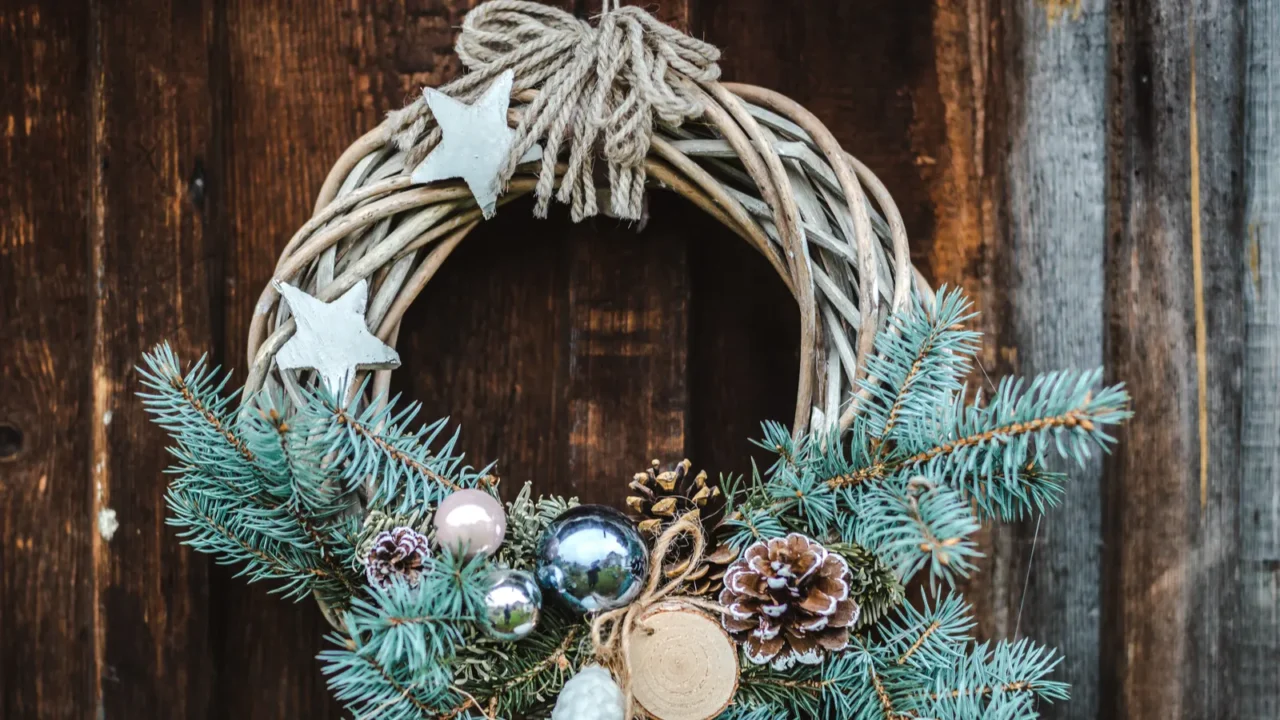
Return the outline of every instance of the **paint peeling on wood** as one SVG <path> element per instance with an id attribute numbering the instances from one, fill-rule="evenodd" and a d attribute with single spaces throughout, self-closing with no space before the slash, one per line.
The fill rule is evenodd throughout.
<path id="1" fill-rule="evenodd" d="M 1047 26 L 1051 28 L 1062 19 L 1077 21 L 1082 17 L 1083 11 L 1082 0 L 1037 0 L 1045 12 Z"/>
<path id="2" fill-rule="evenodd" d="M 104 542 L 110 542 L 119 528 L 119 524 L 115 510 L 108 508 L 103 508 L 98 512 L 97 519 L 97 531 L 99 535 Z"/>

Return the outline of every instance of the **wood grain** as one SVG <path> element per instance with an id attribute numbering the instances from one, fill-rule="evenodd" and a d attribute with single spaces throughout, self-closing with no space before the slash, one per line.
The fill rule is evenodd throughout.
<path id="1" fill-rule="evenodd" d="M 393 376 L 393 388 L 424 403 L 423 418 L 448 417 L 461 431 L 460 443 L 474 466 L 496 461 L 504 495 L 512 496 L 527 481 L 542 493 L 579 491 L 568 482 L 567 379 L 568 234 L 571 226 L 566 214 L 558 208 L 547 221 L 531 221 L 532 201 L 524 200 L 502 209 L 493 220 L 482 224 L 456 250 L 404 317 L 399 346 L 405 366 Z"/>
<path id="2" fill-rule="evenodd" d="M 109 716 L 189 716 L 203 711 L 212 691 L 207 609 L 206 560 L 171 542 L 172 532 L 165 523 L 163 470 L 173 459 L 156 442 L 154 430 L 135 395 L 139 387 L 134 367 L 143 351 L 164 340 L 192 362 L 207 350 L 212 316 L 209 267 L 205 262 L 212 247 L 204 232 L 201 166 L 211 140 L 208 73 L 212 4 L 141 2 L 97 6 L 91 14 L 94 36 L 89 93 L 94 116 L 88 174 L 91 179 L 89 250 L 94 276 L 91 401 L 86 411 L 93 441 L 90 483 L 99 530 L 93 535 L 98 617 L 97 650 L 103 673 L 99 713 Z M 119 526 L 112 534 L 101 526 L 103 514 L 113 513 Z"/>
<path id="3" fill-rule="evenodd" d="M 220 94 L 216 117 L 223 152 L 217 160 L 214 189 L 225 217 L 223 229 L 225 326 L 218 344 L 222 361 L 242 369 L 248 325 L 255 298 L 271 276 L 279 248 L 310 215 L 314 198 L 334 160 L 350 142 L 379 121 L 381 112 L 398 103 L 403 94 L 392 72 L 398 62 L 397 45 L 385 35 L 388 10 L 367 2 L 346 5 L 256 1 L 230 2 L 219 8 L 221 28 L 214 77 Z M 262 687 L 262 693 L 219 692 L 210 700 L 211 717 L 265 718 L 286 717 L 340 717 L 340 705 L 331 699 L 315 656 L 326 646 L 323 636 L 330 630 L 313 603 L 290 603 L 247 585 L 228 570 L 216 567 L 211 576 L 211 629 L 219 687 Z M 441 26 L 461 18 L 455 13 L 437 18 Z"/>
<path id="4" fill-rule="evenodd" d="M 86 242 L 91 227 L 87 211 L 90 113 L 83 94 L 89 77 L 90 30 L 80 19 L 89 8 L 82 3 L 58 13 L 38 4 L 0 2 L 0 217 L 0 445 L 0 717 L 86 717 L 96 706 L 101 668 L 94 652 L 96 594 L 94 585 L 92 497 L 87 483 L 90 469 L 90 349 L 94 336 L 88 312 L 95 291 Z"/>
<path id="5" fill-rule="evenodd" d="M 1002 16 L 1002 48 L 995 94 L 1006 107 L 1002 126 L 991 129 L 988 143 L 1008 149 L 994 159 L 1000 166 L 997 256 L 1001 261 L 990 282 L 1006 300 L 999 309 L 1007 329 L 1006 340 L 1016 351 L 1005 359 L 1019 374 L 1028 375 L 1064 368 L 1084 370 L 1102 366 L 1105 292 L 1104 255 L 1106 232 L 1106 111 L 1108 3 L 1098 0 L 1076 4 L 1075 10 L 1054 16 L 1052 8 L 1014 2 Z M 1002 606 L 996 612 L 998 637 L 1025 637 L 1059 649 L 1065 659 L 1054 676 L 1071 684 L 1071 701 L 1041 708 L 1046 717 L 1093 718 L 1098 712 L 1102 502 L 1101 462 L 1096 458 L 1083 469 L 1064 462 L 1057 467 L 1070 475 L 1062 505 L 1034 520 L 996 532 L 1000 542 L 992 549 L 992 594 Z"/>
<path id="6" fill-rule="evenodd" d="M 685 455 L 686 416 L 689 404 L 686 372 L 688 352 L 689 272 L 683 222 L 698 210 L 673 198 L 650 192 L 650 219 L 633 227 L 604 215 L 573 227 L 568 234 L 568 409 L 569 443 L 564 490 L 590 501 L 622 506 L 629 480 L 654 457 L 670 467 Z M 664 2 L 658 16 L 688 32 L 688 4 L 682 0 Z M 579 3 L 579 13 L 600 11 L 590 3 Z"/>
<path id="7" fill-rule="evenodd" d="M 1107 252 L 1108 351 L 1114 376 L 1127 381 L 1137 414 L 1122 433 L 1111 467 L 1107 498 L 1102 669 L 1104 714 L 1130 718 L 1235 717 L 1238 698 L 1232 665 L 1240 484 L 1240 369 L 1243 358 L 1241 259 L 1243 250 L 1242 141 L 1243 20 L 1237 6 L 1135 1 L 1123 3 L 1112 17 L 1109 233 Z"/>
<path id="8" fill-rule="evenodd" d="M 884 181 L 904 212 L 916 262 L 933 282 L 964 285 L 984 313 L 981 385 L 1010 372 L 1105 363 L 1109 378 L 1128 382 L 1138 414 L 1113 458 L 1074 474 L 1065 504 L 1042 522 L 991 532 L 988 563 L 969 590 L 982 618 L 979 636 L 1026 636 L 1064 648 L 1073 699 L 1042 711 L 1069 718 L 1275 717 L 1280 711 L 1280 362 L 1280 126 L 1280 17 L 1270 1 L 1030 0 L 781 3 L 770 0 L 649 0 L 659 17 L 723 47 L 725 77 L 780 89 L 809 108 Z M 472 0 L 356 0 L 340 4 L 269 0 L 0 1 L 0 717 L 341 717 L 314 659 L 328 629 L 311 603 L 289 604 L 180 549 L 160 504 L 165 437 L 142 419 L 132 366 L 151 343 L 168 338 L 189 360 L 204 352 L 242 368 L 249 315 L 283 242 L 310 214 L 313 196 L 340 150 L 426 84 L 438 85 L 461 72 L 451 42 Z M 463 243 L 405 318 L 395 387 L 423 403 L 424 420 L 449 413 L 474 464 L 497 460 L 507 493 L 530 479 L 542 490 L 619 503 L 628 476 L 654 456 L 672 462 L 686 454 L 709 473 L 747 471 L 760 420 L 791 416 L 798 333 L 794 301 L 747 245 L 680 200 L 657 191 L 643 232 L 603 217 L 575 227 L 559 212 L 539 223 L 517 202 Z M 600 0 L 560 0 L 581 17 L 600 12 Z M 120 525 L 110 540 L 99 532 L 98 513 L 110 509 Z"/>
<path id="9" fill-rule="evenodd" d="M 1267 718 L 1280 716 L 1280 595 L 1280 453 L 1280 8 L 1275 3 L 1254 1 L 1247 4 L 1244 176 L 1246 199 L 1244 265 L 1245 353 L 1244 357 L 1240 515 L 1240 610 L 1236 630 L 1238 711 L 1241 718 Z"/>

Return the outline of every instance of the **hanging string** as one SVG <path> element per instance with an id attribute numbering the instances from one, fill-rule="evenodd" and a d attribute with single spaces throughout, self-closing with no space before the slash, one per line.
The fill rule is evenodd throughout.
<path id="1" fill-rule="evenodd" d="M 599 614 L 592 622 L 591 634 L 595 655 L 614 675 L 625 699 L 624 718 L 631 718 L 634 699 L 632 694 L 631 633 L 643 625 L 645 614 L 660 603 L 675 602 L 713 614 L 721 614 L 726 611 L 719 603 L 703 598 L 678 595 L 679 590 L 701 566 L 706 546 L 704 530 L 695 513 L 688 513 L 672 523 L 658 538 L 651 553 L 649 575 L 643 593 L 628 606 Z M 682 538 L 687 538 L 686 542 L 691 551 L 681 571 L 663 582 L 673 549 Z"/>
<path id="2" fill-rule="evenodd" d="M 666 25 L 641 8 L 621 5 L 620 0 L 603 0 L 596 27 L 559 9 L 526 0 L 491 0 L 476 7 L 465 18 L 455 51 L 469 72 L 441 90 L 463 100 L 473 100 L 503 71 L 511 69 L 515 76 L 513 95 L 532 89 L 539 91 L 535 99 L 523 108 L 503 180 L 509 180 L 522 156 L 536 143 L 543 144 L 543 157 L 535 190 L 537 217 L 545 216 L 552 197 L 569 205 L 575 222 L 598 213 L 593 170 L 597 153 L 607 162 L 612 214 L 633 221 L 641 218 L 645 175 L 644 164 L 656 123 L 674 127 L 702 114 L 703 108 L 697 84 L 719 79 L 719 49 Z M 433 149 L 440 136 L 424 100 L 420 99 L 390 114 L 386 126 L 390 141 L 408 153 L 407 164 L 411 169 Z M 568 150 L 567 168 L 556 192 L 556 166 L 566 145 Z"/>

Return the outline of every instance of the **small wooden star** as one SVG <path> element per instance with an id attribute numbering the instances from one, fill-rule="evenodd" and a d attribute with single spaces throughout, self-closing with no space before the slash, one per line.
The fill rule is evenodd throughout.
<path id="1" fill-rule="evenodd" d="M 459 177 L 464 180 L 487 219 L 494 215 L 501 188 L 500 173 L 506 161 L 515 138 L 515 131 L 508 126 L 507 117 L 514 74 L 508 69 L 500 75 L 474 104 L 468 105 L 431 88 L 424 88 L 425 99 L 442 131 L 442 139 L 436 148 L 412 171 L 411 180 L 417 184 Z M 540 148 L 534 146 L 520 161 L 527 162 L 540 157 Z"/>
<path id="2" fill-rule="evenodd" d="M 277 281 L 273 284 L 288 304 L 296 322 L 296 334 L 277 352 L 276 363 L 282 369 L 314 369 L 335 398 L 340 399 L 354 377 L 356 369 L 386 369 L 398 367 L 400 363 L 398 353 L 371 333 L 367 327 L 365 315 L 368 296 L 368 282 L 362 279 L 334 302 L 326 303 L 285 282 Z"/>

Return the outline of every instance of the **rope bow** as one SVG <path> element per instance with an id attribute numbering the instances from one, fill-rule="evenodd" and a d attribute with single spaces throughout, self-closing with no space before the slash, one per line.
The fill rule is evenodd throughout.
<path id="1" fill-rule="evenodd" d="M 596 657 L 612 671 L 626 700 L 624 718 L 633 718 L 632 677 L 630 663 L 630 638 L 633 631 L 643 627 L 645 614 L 655 606 L 665 602 L 675 602 L 719 614 L 724 612 L 724 608 L 716 602 L 696 597 L 674 595 L 700 566 L 705 551 L 706 543 L 703 528 L 695 513 L 688 513 L 669 526 L 658 538 L 651 553 L 649 576 L 642 594 L 631 605 L 599 614 L 592 622 L 591 633 Z M 662 585 L 668 555 L 674 544 L 683 536 L 687 536 L 692 544 L 692 551 L 682 570 Z"/>
<path id="2" fill-rule="evenodd" d="M 513 95 L 535 89 L 538 94 L 522 111 L 511 153 L 502 175 L 504 182 L 512 176 L 519 159 L 537 142 L 545 143 L 536 191 L 535 215 L 544 218 L 555 189 L 555 170 L 563 143 L 569 142 L 568 166 L 555 198 L 570 205 L 574 222 L 597 214 L 597 205 L 593 171 L 597 143 L 608 166 L 612 214 L 632 221 L 640 218 L 646 172 L 643 164 L 649 150 L 655 121 L 673 127 L 702 114 L 702 102 L 695 84 L 719 78 L 718 49 L 666 25 L 638 7 L 606 7 L 596 27 L 561 10 L 526 0 L 489 0 L 466 15 L 455 51 L 469 72 L 441 89 L 450 96 L 472 101 L 504 70 L 514 71 Z M 416 166 L 440 140 L 424 99 L 419 99 L 388 117 L 391 140 L 408 154 L 408 167 Z"/>

